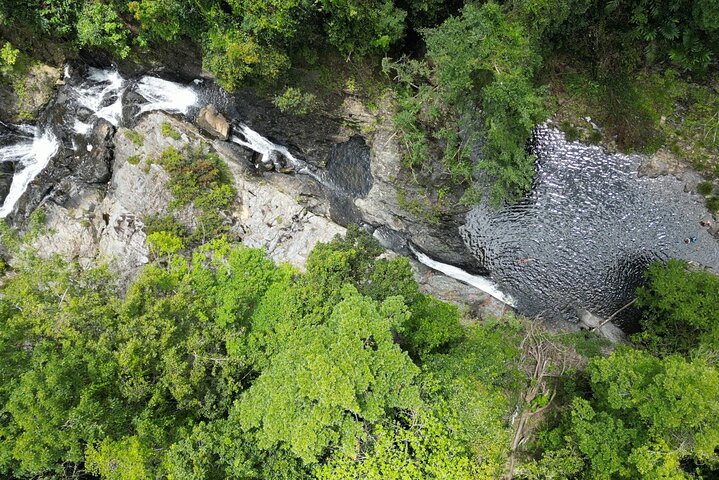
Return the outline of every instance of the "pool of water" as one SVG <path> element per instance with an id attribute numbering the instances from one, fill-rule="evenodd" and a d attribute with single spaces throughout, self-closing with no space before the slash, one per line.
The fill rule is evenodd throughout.
<path id="1" fill-rule="evenodd" d="M 637 172 L 641 158 L 635 155 L 609 154 L 599 147 L 566 141 L 560 131 L 546 127 L 536 129 L 537 176 L 531 193 L 519 204 L 499 209 L 481 205 L 471 210 L 461 231 L 465 243 L 476 258 L 490 270 L 492 280 L 505 292 L 514 298 L 520 311 L 527 315 L 576 321 L 574 306 L 582 306 L 599 315 L 609 315 L 628 302 L 642 279 L 643 272 L 648 263 L 656 259 L 681 258 L 719 270 L 719 242 L 698 223 L 709 216 L 699 197 L 683 192 L 684 183 L 673 177 L 639 178 Z M 688 244 L 684 240 L 695 236 L 695 241 Z"/>

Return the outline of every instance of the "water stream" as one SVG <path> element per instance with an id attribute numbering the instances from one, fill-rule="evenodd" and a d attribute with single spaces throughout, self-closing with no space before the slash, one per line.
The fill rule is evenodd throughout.
<path id="1" fill-rule="evenodd" d="M 470 251 L 491 274 L 489 278 L 473 275 L 433 259 L 407 244 L 416 258 L 425 265 L 482 290 L 529 315 L 544 313 L 547 318 L 575 319 L 574 308 L 580 305 L 599 315 L 608 315 L 630 299 L 647 264 L 654 259 L 684 258 L 719 270 L 719 243 L 698 225 L 707 214 L 699 200 L 682 191 L 683 183 L 670 177 L 637 179 L 640 157 L 605 153 L 601 148 L 567 142 L 560 132 L 541 126 L 536 133 L 537 179 L 530 195 L 518 204 L 498 210 L 483 205 L 473 208 L 460 232 Z M 14 172 L 9 191 L 0 208 L 0 219 L 12 213 L 25 190 L 65 144 L 77 148 L 81 138 L 91 151 L 90 136 L 98 118 L 117 126 L 131 126 L 140 114 L 156 110 L 182 115 L 191 121 L 199 106 L 214 101 L 213 90 L 196 81 L 185 85 L 146 75 L 136 79 L 123 78 L 116 70 L 88 68 L 82 75 L 66 67 L 66 86 L 61 88 L 57 103 L 62 102 L 62 121 L 41 120 L 37 127 L 26 125 L 7 126 L 0 134 L 0 163 L 10 163 Z M 230 141 L 256 152 L 264 167 L 310 175 L 335 196 L 351 199 L 367 195 L 372 185 L 369 164 L 369 150 L 360 137 L 333 148 L 326 171 L 315 167 L 294 155 L 287 147 L 276 144 L 238 120 L 234 120 Z M 685 238 L 694 237 L 696 241 L 686 245 Z"/>
<path id="2" fill-rule="evenodd" d="M 133 119 L 144 113 L 159 110 L 186 116 L 188 121 L 200 102 L 203 92 L 199 81 L 185 85 L 150 76 L 144 76 L 138 79 L 126 79 L 113 69 L 100 69 L 89 67 L 83 76 L 66 66 L 64 75 L 67 84 L 63 92 L 64 124 L 71 126 L 73 148 L 77 148 L 77 137 L 88 138 L 97 119 L 105 119 L 116 127 L 124 124 L 127 116 L 132 114 Z M 62 143 L 56 132 L 61 126 L 46 125 L 46 120 L 37 127 L 30 125 L 18 125 L 8 126 L 8 131 L 0 136 L 0 163 L 8 162 L 14 165 L 14 174 L 10 190 L 0 207 L 0 219 L 13 212 L 18 201 L 29 185 L 59 151 Z M 269 158 L 279 155 L 291 162 L 297 172 L 313 174 L 304 162 L 294 157 L 285 147 L 276 145 L 245 125 L 232 140 Z M 133 109 L 125 99 L 129 91 L 143 98 Z M 87 149 L 92 150 L 92 145 L 88 144 Z"/>
<path id="3" fill-rule="evenodd" d="M 31 181 L 45 168 L 50 160 L 56 153 L 59 147 L 59 143 L 52 130 L 42 130 L 31 126 L 23 125 L 16 128 L 10 144 L 0 148 L 0 162 L 10 162 L 14 164 L 14 174 L 10 188 L 0 209 L 0 218 L 4 218 L 11 212 Z"/>

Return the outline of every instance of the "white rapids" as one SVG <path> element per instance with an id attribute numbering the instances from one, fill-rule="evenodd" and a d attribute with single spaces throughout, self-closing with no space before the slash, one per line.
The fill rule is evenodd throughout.
<path id="1" fill-rule="evenodd" d="M 90 68 L 88 78 L 85 82 L 75 89 L 78 104 L 88 109 L 93 112 L 95 117 L 105 119 L 116 127 L 122 119 L 122 99 L 125 88 L 125 81 L 116 70 L 103 70 Z M 78 131 L 77 122 L 74 129 Z M 108 105 L 108 100 L 111 101 Z"/>
<path id="2" fill-rule="evenodd" d="M 198 101 L 198 96 L 196 92 L 192 87 L 182 85 L 155 77 L 145 76 L 137 83 L 135 90 L 149 102 L 141 106 L 139 114 L 149 111 L 160 110 L 167 112 L 186 114 Z"/>
<path id="3" fill-rule="evenodd" d="M 90 67 L 86 77 L 76 86 L 68 87 L 68 104 L 79 107 L 78 113 L 74 115 L 67 114 L 65 121 L 76 135 L 85 136 L 90 134 L 97 119 L 104 119 L 117 127 L 122 123 L 124 110 L 123 100 L 127 91 L 133 91 L 144 97 L 146 103 L 141 104 L 138 115 L 147 111 L 161 110 L 172 113 L 186 114 L 198 103 L 197 84 L 183 85 L 147 75 L 134 82 L 123 78 L 116 69 L 99 69 Z M 29 185 L 46 166 L 58 151 L 61 143 L 50 130 L 42 130 L 30 125 L 18 125 L 13 127 L 17 132 L 18 141 L 0 148 L 0 162 L 11 162 L 15 164 L 15 171 L 9 193 L 0 207 L 0 218 L 4 218 L 12 212 Z M 71 69 L 67 65 L 64 70 L 64 79 L 71 79 Z M 71 142 L 76 149 L 75 137 Z M 88 152 L 93 147 L 88 145 Z M 287 158 L 292 158 L 287 151 Z"/>
<path id="4" fill-rule="evenodd" d="M 511 296 L 501 291 L 496 284 L 486 277 L 471 274 L 455 266 L 436 261 L 412 247 L 412 245 L 408 244 L 409 248 L 416 257 L 419 262 L 434 270 L 438 271 L 450 277 L 472 286 L 486 293 L 505 304 L 516 308 L 516 302 Z"/>
<path id="5" fill-rule="evenodd" d="M 234 135 L 231 137 L 231 141 L 242 146 L 252 150 L 262 155 L 262 163 L 270 161 L 271 152 L 277 152 L 283 155 L 291 162 L 293 166 L 298 167 L 304 166 L 304 162 L 300 161 L 292 155 L 286 147 L 275 144 L 252 129 L 245 125 L 240 125 L 241 133 L 244 139 Z"/>
<path id="6" fill-rule="evenodd" d="M 0 218 L 5 218 L 13 209 L 31 181 L 45 168 L 52 157 L 57 153 L 59 146 L 59 141 L 51 131 L 45 131 L 41 135 L 36 134 L 32 141 L 17 144 L 0 149 L 0 162 L 13 161 L 17 163 L 10 190 L 0 209 Z"/>

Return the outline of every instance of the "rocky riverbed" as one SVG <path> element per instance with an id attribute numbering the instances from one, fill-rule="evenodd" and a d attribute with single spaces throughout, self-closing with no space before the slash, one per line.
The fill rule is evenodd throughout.
<path id="1" fill-rule="evenodd" d="M 253 96 L 228 99 L 215 89 L 209 88 L 187 115 L 151 111 L 135 117 L 114 107 L 128 101 L 130 112 L 139 113 L 147 107 L 134 105 L 142 90 L 108 75 L 104 89 L 114 88 L 119 92 L 99 101 L 96 108 L 103 112 L 101 119 L 68 103 L 83 80 L 73 71 L 45 113 L 46 128 L 55 130 L 60 138 L 59 151 L 32 181 L 8 218 L 22 230 L 31 212 L 40 207 L 45 213 L 47 232 L 35 240 L 35 246 L 43 256 L 57 254 L 86 266 L 106 261 L 125 283 L 151 258 L 146 244 L 145 221 L 152 215 L 169 215 L 172 197 L 167 187 L 168 174 L 154 161 L 166 147 L 209 145 L 229 166 L 238 195 L 231 213 L 232 233 L 248 246 L 266 248 L 272 258 L 301 268 L 314 245 L 343 233 L 346 226 L 353 222 L 372 232 L 387 246 L 407 255 L 406 240 L 444 262 L 471 266 L 472 261 L 456 231 L 462 220 L 460 214 L 439 225 L 430 225 L 400 207 L 395 186 L 402 165 L 398 147 L 394 142 L 388 102 L 373 115 L 357 99 L 349 98 L 322 129 L 320 119 L 282 117 L 288 125 L 283 130 L 266 109 L 271 108 Z M 477 315 L 503 312 L 504 306 L 483 292 L 434 271 L 413 260 L 412 264 L 423 290 L 463 306 Z M 286 150 L 280 157 L 295 157 L 306 167 L 305 174 L 267 162 L 264 166 L 256 144 L 254 150 L 223 139 L 230 137 L 221 120 L 232 123 L 232 132 L 242 132 L 243 124 L 261 130 Z M 190 208 L 175 216 L 188 227 L 192 227 L 195 216 Z M 162 133 L 166 124 L 179 134 L 175 139 Z M 75 122 L 74 134 L 60 125 L 69 123 L 70 114 Z M 198 104 L 217 99 L 218 107 L 203 108 Z M 212 129 L 226 130 L 213 136 Z M 77 118 L 83 118 L 79 129 Z M 361 137 L 361 131 L 372 131 Z"/>

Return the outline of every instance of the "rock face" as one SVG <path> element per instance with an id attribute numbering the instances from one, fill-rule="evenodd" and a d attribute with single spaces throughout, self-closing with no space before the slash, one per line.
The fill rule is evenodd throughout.
<path id="1" fill-rule="evenodd" d="M 32 66 L 24 76 L 16 81 L 14 85 L 10 84 L 0 85 L 0 120 L 13 123 L 35 119 L 43 108 L 53 97 L 56 84 L 62 77 L 62 70 L 48 65 L 39 63 Z"/>
<path id="2" fill-rule="evenodd" d="M 227 140 L 229 137 L 230 129 L 230 125 L 226 118 L 221 114 L 219 113 L 214 105 L 211 104 L 204 107 L 198 112 L 196 122 L 206 132 L 222 140 Z"/>
<path id="3" fill-rule="evenodd" d="M 481 273 L 480 266 L 467 250 L 458 231 L 458 226 L 464 222 L 464 212 L 459 212 L 452 218 L 443 218 L 438 224 L 432 225 L 415 213 L 408 212 L 401 204 L 398 193 L 402 160 L 399 143 L 397 142 L 389 104 L 385 102 L 381 109 L 381 122 L 376 125 L 371 144 L 371 173 L 374 180 L 369 191 L 364 198 L 357 198 L 354 202 L 364 222 L 376 226 L 384 225 L 400 233 L 436 259 L 442 262 L 458 266 L 473 273 Z M 401 187 L 409 189 L 414 187 L 405 184 Z"/>
<path id="4" fill-rule="evenodd" d="M 684 182 L 684 192 L 696 192 L 697 187 L 703 179 L 699 173 L 692 169 L 681 159 L 667 150 L 662 149 L 650 156 L 643 158 L 638 169 L 638 176 L 643 177 L 656 178 L 662 176 L 671 175 Z"/>
<path id="5" fill-rule="evenodd" d="M 88 141 L 87 150 L 89 149 L 89 154 L 84 156 L 81 161 L 78 168 L 80 179 L 87 183 L 94 184 L 102 184 L 106 183 L 110 180 L 112 172 L 111 164 L 113 157 L 113 137 L 115 133 L 115 128 L 106 120 L 100 119 L 97 123 Z"/>
<path id="6" fill-rule="evenodd" d="M 193 126 L 161 113 L 153 113 L 144 117 L 133 130 L 143 138 L 142 145 L 137 145 L 128 138 L 126 129 L 119 129 L 111 142 L 113 155 L 110 184 L 94 186 L 77 181 L 75 177 L 66 177 L 54 189 L 63 195 L 50 195 L 43 204 L 46 214 L 48 233 L 36 240 L 35 245 L 43 255 L 58 254 L 87 266 L 99 262 L 107 262 L 123 281 L 128 282 L 151 257 L 146 245 L 145 220 L 149 215 L 167 215 L 172 213 L 169 207 L 172 196 L 167 186 L 169 177 L 162 167 L 153 162 L 168 145 L 180 149 L 188 145 L 196 146 L 205 141 Z M 344 233 L 345 229 L 310 211 L 308 207 L 321 211 L 321 193 L 310 180 L 301 181 L 279 174 L 269 174 L 259 179 L 248 164 L 252 153 L 228 143 L 215 141 L 212 148 L 224 159 L 233 175 L 238 197 L 234 207 L 232 231 L 238 234 L 246 246 L 266 248 L 270 258 L 302 268 L 309 253 L 317 242 L 331 240 L 335 235 Z M 95 162 L 88 171 L 103 172 L 102 166 L 107 159 L 104 154 L 93 155 L 97 147 L 82 159 L 83 166 Z M 179 222 L 192 228 L 195 215 L 190 207 L 175 215 Z M 163 123 L 169 123 L 181 133 L 180 141 L 163 136 L 160 129 Z M 98 128 L 92 138 L 101 139 L 109 130 Z M 86 174 L 97 179 L 97 174 Z"/>
<path id="7" fill-rule="evenodd" d="M 660 150 L 652 155 L 643 159 L 638 171 L 640 177 L 646 176 L 652 178 L 654 178 L 665 175 L 673 175 L 680 179 L 686 167 L 682 163 L 676 156 L 669 152 L 664 150 Z"/>
<path id="8" fill-rule="evenodd" d="M 463 215 L 443 219 L 439 224 L 430 224 L 418 214 L 407 212 L 401 205 L 397 192 L 401 169 L 401 153 L 394 134 L 389 102 L 384 103 L 377 116 L 357 101 L 346 103 L 343 114 L 353 126 L 353 134 L 338 119 L 329 117 L 327 128 L 316 119 L 295 119 L 282 126 L 285 117 L 274 118 L 271 108 L 264 114 L 256 105 L 250 125 L 310 163 L 328 168 L 316 171 L 336 188 L 323 187 L 308 175 L 292 174 L 292 164 L 280 154 L 262 157 L 235 144 L 221 140 L 229 138 L 230 123 L 211 104 L 202 109 L 197 124 L 215 138 L 210 145 L 225 161 L 233 175 L 238 197 L 231 214 L 232 232 L 248 246 L 266 248 L 271 258 L 302 267 L 315 244 L 343 233 L 346 224 L 357 223 L 368 228 L 385 227 L 397 233 L 399 244 L 385 245 L 403 252 L 403 240 L 410 240 L 438 260 L 477 272 L 457 230 Z M 142 117 L 131 136 L 123 127 L 117 130 L 105 122 L 98 122 L 87 142 L 73 150 L 65 147 L 31 185 L 19 206 L 19 223 L 38 205 L 44 206 L 50 231 L 35 243 L 44 254 L 57 253 L 86 265 L 100 261 L 109 263 L 125 282 L 134 277 L 151 256 L 146 245 L 145 222 L 150 215 L 173 215 L 176 220 L 190 228 L 194 227 L 195 213 L 190 207 L 180 212 L 170 211 L 171 196 L 166 172 L 154 161 L 167 146 L 182 148 L 209 142 L 195 126 L 162 113 L 151 113 Z M 502 307 L 482 292 L 414 263 L 416 277 L 424 290 L 446 300 L 467 306 L 473 313 L 488 312 L 501 313 Z M 163 136 L 161 125 L 168 122 L 180 135 L 178 140 Z M 254 167 L 263 160 L 267 163 L 267 169 Z M 360 130 L 366 132 L 365 140 L 355 134 Z"/>
<path id="9" fill-rule="evenodd" d="M 581 323 L 587 328 L 595 330 L 608 340 L 613 344 L 626 343 L 626 336 L 622 330 L 611 322 L 603 319 L 580 307 L 576 307 L 576 311 Z"/>
<path id="10" fill-rule="evenodd" d="M 15 169 L 15 166 L 10 162 L 4 162 L 0 164 L 0 202 L 5 199 L 10 190 Z"/>

